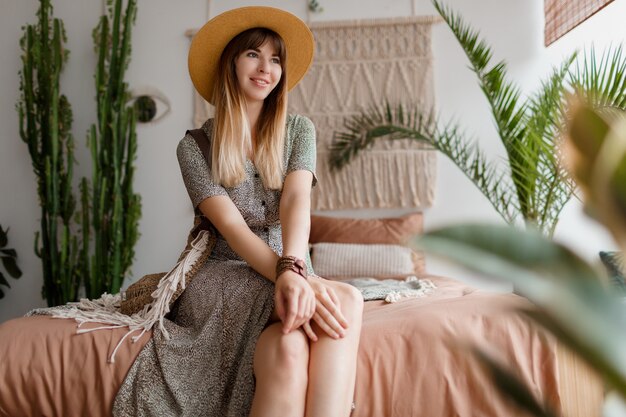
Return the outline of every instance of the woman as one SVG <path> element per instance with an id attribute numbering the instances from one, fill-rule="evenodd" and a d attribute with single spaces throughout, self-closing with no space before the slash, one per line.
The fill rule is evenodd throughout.
<path id="1" fill-rule="evenodd" d="M 180 141 L 177 152 L 183 178 L 197 215 L 205 215 L 217 232 L 217 242 L 212 253 L 177 302 L 170 321 L 165 324 L 173 339 L 167 341 L 158 331 L 135 361 L 114 403 L 114 415 L 263 416 L 347 416 L 350 412 L 355 382 L 357 353 L 362 313 L 362 297 L 358 291 L 345 284 L 325 280 L 313 274 L 307 248 L 310 220 L 310 192 L 315 183 L 315 133 L 311 121 L 303 116 L 287 115 L 287 92 L 304 76 L 313 58 L 313 36 L 305 24 L 294 15 L 270 7 L 247 7 L 229 11 L 209 21 L 195 36 L 188 59 L 193 84 L 203 97 L 215 105 L 215 117 L 203 124 L 211 145 L 211 159 L 209 165 L 190 134 Z"/>

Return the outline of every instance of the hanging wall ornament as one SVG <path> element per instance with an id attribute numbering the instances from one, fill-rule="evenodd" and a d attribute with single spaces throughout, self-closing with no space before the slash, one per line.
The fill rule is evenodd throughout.
<path id="1" fill-rule="evenodd" d="M 169 99 L 159 90 L 155 87 L 149 86 L 143 86 L 131 90 L 131 100 L 137 116 L 137 121 L 141 123 L 154 123 L 162 118 L 170 112 L 171 106 Z"/>

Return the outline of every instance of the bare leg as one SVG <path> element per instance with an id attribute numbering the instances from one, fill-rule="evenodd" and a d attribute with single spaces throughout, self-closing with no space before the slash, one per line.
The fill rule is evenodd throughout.
<path id="1" fill-rule="evenodd" d="M 335 290 L 340 300 L 340 307 L 349 324 L 346 334 L 342 339 L 333 339 L 321 330 L 316 324 L 312 327 L 320 339 L 316 342 L 310 342 L 309 377 L 305 417 L 346 417 L 350 415 L 355 386 L 357 357 L 361 328 L 363 305 L 363 299 L 361 293 L 354 287 L 338 282 L 329 281 Z"/>
<path id="2" fill-rule="evenodd" d="M 262 333 L 257 343 L 254 358 L 254 369 L 256 380 L 256 388 L 250 417 L 302 417 L 304 413 L 307 383 L 307 373 L 309 357 L 309 346 L 308 339 L 302 330 L 295 330 L 286 335 L 282 333 L 282 323 L 274 323 L 267 327 Z"/>

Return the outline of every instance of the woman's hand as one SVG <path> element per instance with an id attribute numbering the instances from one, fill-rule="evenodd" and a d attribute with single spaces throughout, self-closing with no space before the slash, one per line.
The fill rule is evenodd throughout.
<path id="1" fill-rule="evenodd" d="M 295 272 L 290 270 L 286 270 L 276 279 L 275 292 L 275 301 L 276 311 L 283 324 L 283 333 L 286 334 L 302 326 L 309 321 L 315 312 L 316 308 L 316 304 L 315 295 L 312 288 L 306 280 Z"/>
<path id="2" fill-rule="evenodd" d="M 313 315 L 313 319 L 324 332 L 336 339 L 343 337 L 348 326 L 348 323 L 340 309 L 340 302 L 333 288 L 327 284 L 327 281 L 315 275 L 309 275 L 308 281 L 315 295 L 316 305 L 315 312 Z M 303 329 L 309 338 L 313 341 L 317 341 L 318 337 L 312 329 L 309 320 L 303 324 Z"/>

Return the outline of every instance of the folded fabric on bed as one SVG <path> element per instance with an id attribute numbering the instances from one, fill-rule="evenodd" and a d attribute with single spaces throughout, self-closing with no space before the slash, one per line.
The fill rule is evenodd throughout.
<path id="1" fill-rule="evenodd" d="M 412 276 L 402 280 L 390 279 L 382 280 L 371 278 L 360 278 L 345 280 L 344 282 L 354 286 L 361 291 L 365 301 L 378 300 L 383 300 L 388 303 L 393 303 L 399 301 L 404 298 L 416 298 L 425 296 L 432 292 L 436 287 L 430 280 L 421 280 L 416 277 Z"/>

